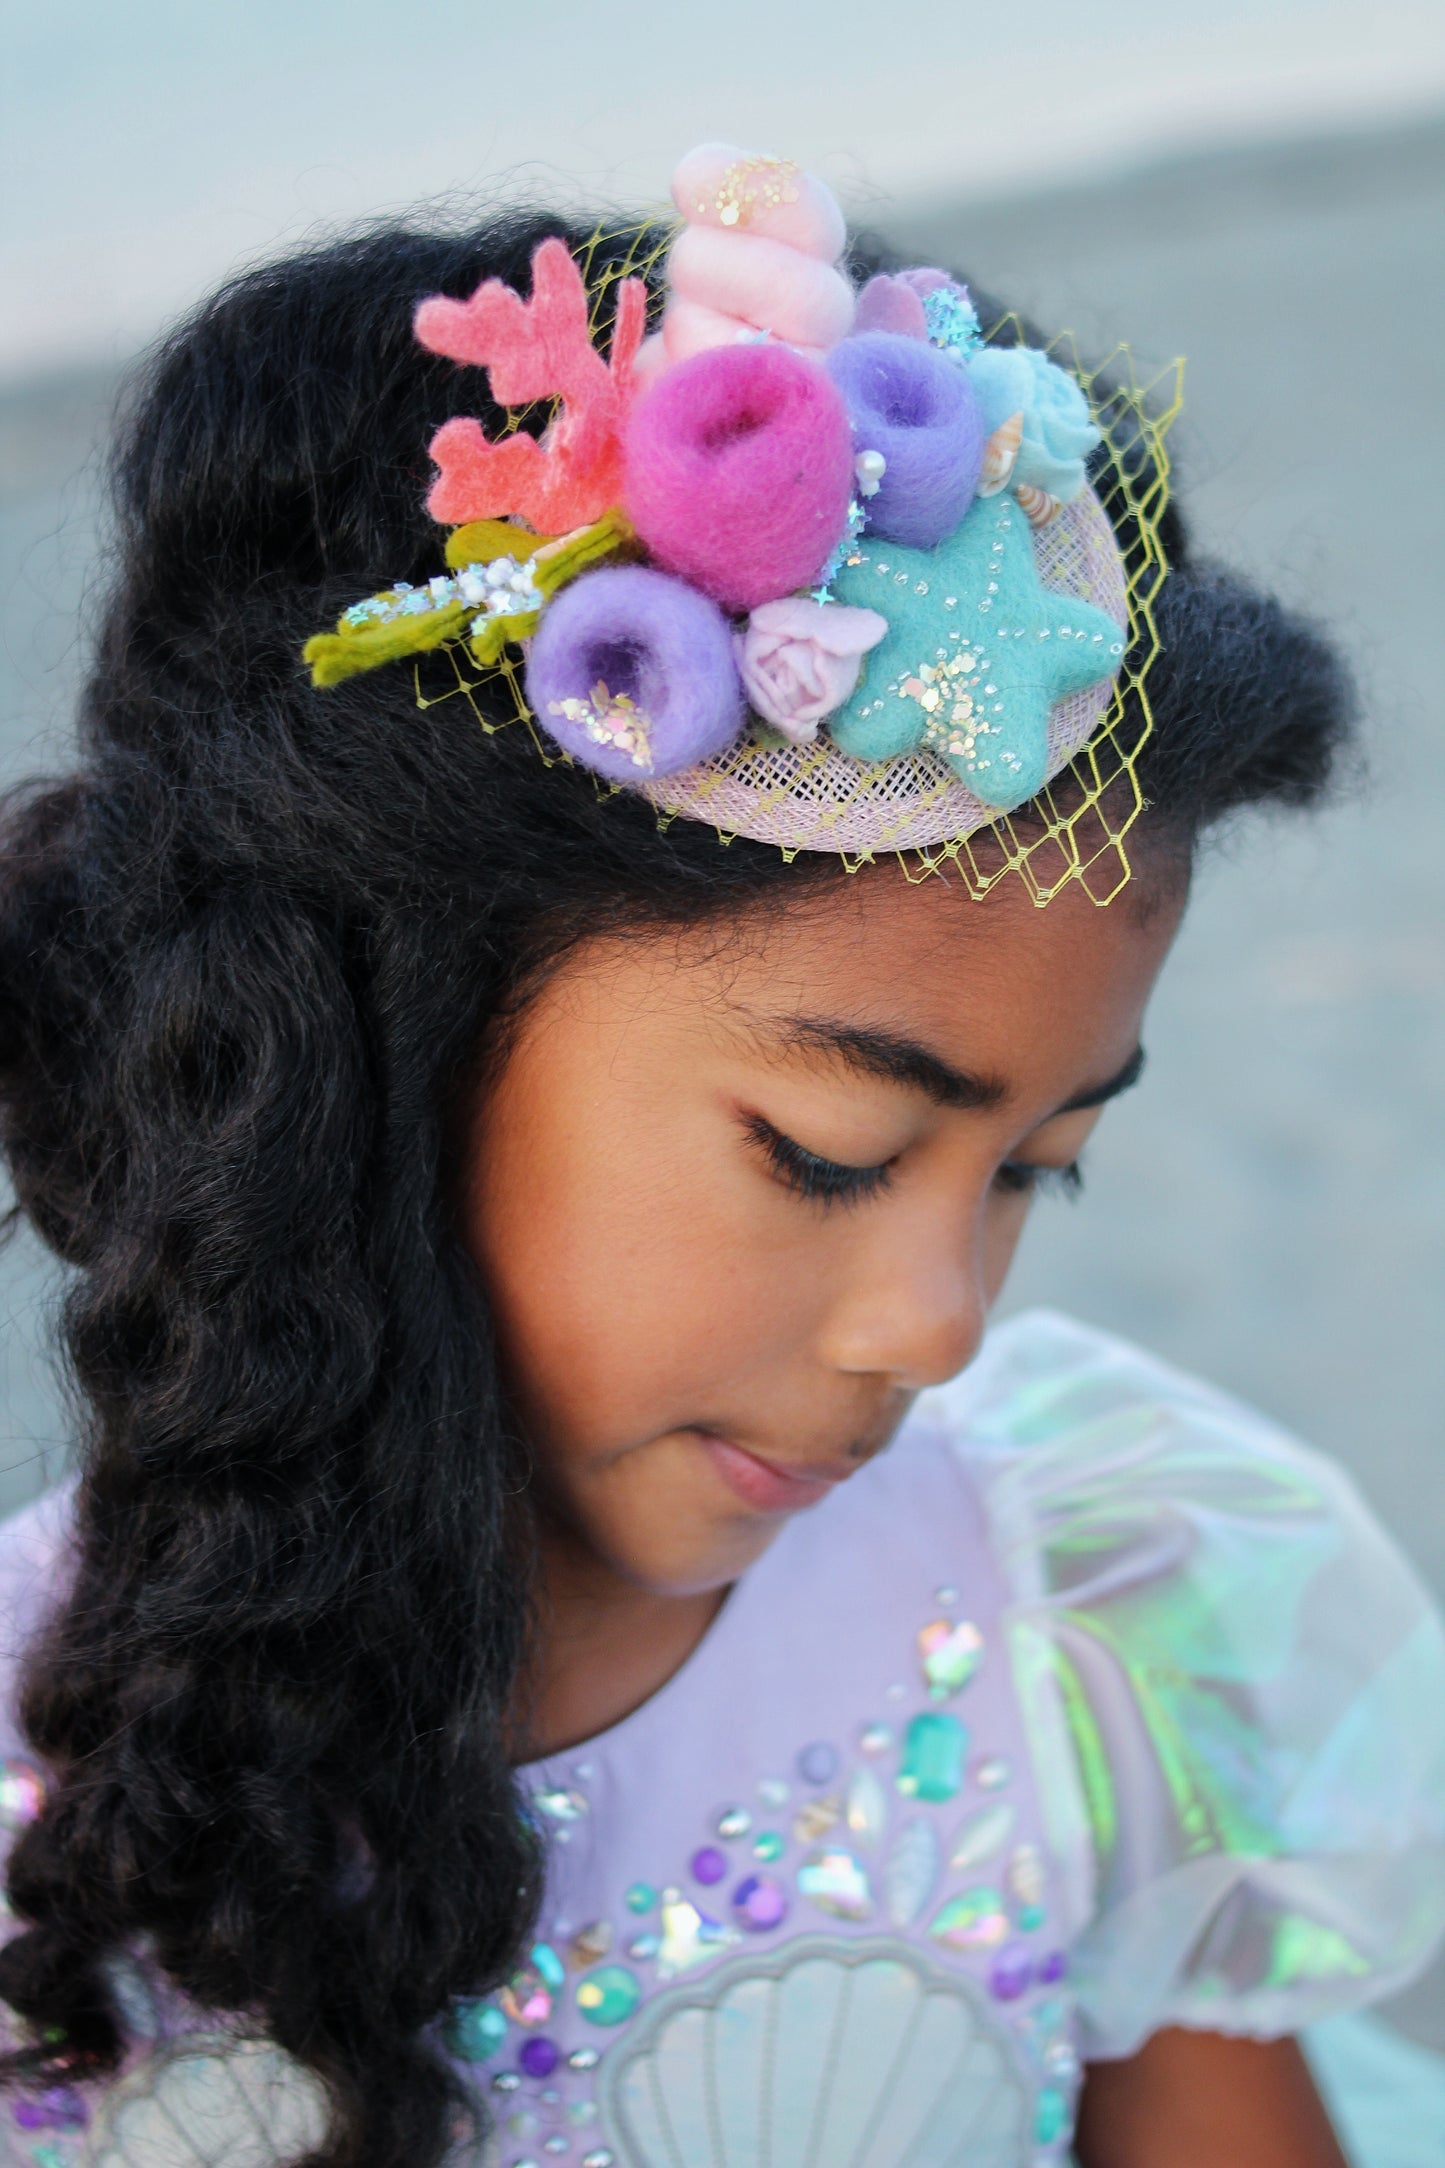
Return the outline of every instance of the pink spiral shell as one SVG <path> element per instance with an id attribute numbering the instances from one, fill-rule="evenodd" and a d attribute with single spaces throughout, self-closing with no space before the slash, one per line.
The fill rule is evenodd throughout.
<path id="1" fill-rule="evenodd" d="M 686 223 L 669 256 L 670 297 L 661 334 L 644 345 L 637 364 L 644 381 L 652 382 L 672 365 L 712 348 L 760 336 L 787 344 L 818 359 L 851 330 L 855 304 L 851 284 L 835 265 L 847 238 L 843 217 L 827 186 L 787 161 L 746 154 L 730 146 L 711 144 L 691 152 L 674 171 L 673 198 Z"/>

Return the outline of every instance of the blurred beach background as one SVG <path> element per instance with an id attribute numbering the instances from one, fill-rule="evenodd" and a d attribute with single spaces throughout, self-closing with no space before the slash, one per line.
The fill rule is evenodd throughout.
<path id="1" fill-rule="evenodd" d="M 1114 0 L 1109 10 L 1038 0 L 1028 9 L 735 0 L 725 12 L 683 0 L 556 0 L 536 18 L 440 0 L 415 10 L 357 0 L 24 5 L 0 0 L 0 782 L 65 764 L 72 705 L 106 561 L 100 449 L 123 370 L 167 322 L 231 269 L 364 215 L 432 198 L 454 210 L 504 194 L 653 204 L 679 152 L 705 137 L 787 152 L 827 175 L 856 219 L 1103 352 L 1127 337 L 1142 375 L 1187 355 L 1186 411 L 1172 445 L 1201 541 L 1336 628 L 1359 671 L 1367 717 L 1365 761 L 1316 823 L 1254 823 L 1214 846 L 1151 1019 L 1147 1078 L 1090 1147 L 1083 1203 L 1040 1207 L 1005 1301 L 1060 1305 L 1231 1387 L 1345 1463 L 1437 1593 L 1445 1597 L 1445 777 L 1440 598 L 1445 456 L 1445 12 L 1436 0 Z M 57 1282 L 24 1232 L 0 1256 L 0 1511 L 62 1471 L 70 1419 L 45 1347 Z M 1439 1968 L 1390 2013 L 1417 2038 L 1445 2048 L 1445 1969 Z"/>

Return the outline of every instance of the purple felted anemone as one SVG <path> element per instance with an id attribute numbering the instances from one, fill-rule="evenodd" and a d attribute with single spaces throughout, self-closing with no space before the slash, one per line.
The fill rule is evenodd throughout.
<path id="1" fill-rule="evenodd" d="M 528 650 L 526 696 L 541 725 L 571 757 L 614 782 L 633 784 L 688 768 L 727 746 L 742 730 L 744 704 L 728 621 L 713 603 L 684 582 L 656 570 L 628 565 L 595 570 L 566 585 L 546 609 Z"/>
<path id="2" fill-rule="evenodd" d="M 777 343 L 745 343 L 712 347 L 667 370 L 640 399 L 627 422 L 623 505 L 652 558 L 731 610 L 742 612 L 812 583 L 845 529 L 853 479 L 853 455 L 845 406 L 824 368 Z"/>
<path id="3" fill-rule="evenodd" d="M 932 549 L 959 526 L 977 490 L 987 433 L 979 403 L 963 368 L 931 344 L 895 332 L 869 331 L 845 338 L 828 354 L 826 367 L 843 395 L 852 426 L 854 450 L 880 452 L 887 463 L 875 494 L 868 499 L 868 529 L 882 538 L 920 549 Z"/>

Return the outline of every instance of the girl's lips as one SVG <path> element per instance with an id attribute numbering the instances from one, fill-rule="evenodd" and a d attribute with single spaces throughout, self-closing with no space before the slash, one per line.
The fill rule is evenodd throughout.
<path id="1" fill-rule="evenodd" d="M 778 1467 L 715 1433 L 699 1430 L 696 1434 L 715 1467 L 742 1501 L 757 1511 L 771 1514 L 795 1512 L 818 1502 L 842 1480 L 846 1470 L 835 1476 L 808 1475 Z"/>

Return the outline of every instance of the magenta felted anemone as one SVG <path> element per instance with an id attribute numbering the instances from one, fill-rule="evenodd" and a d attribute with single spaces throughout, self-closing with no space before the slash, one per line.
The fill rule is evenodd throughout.
<path id="1" fill-rule="evenodd" d="M 811 584 L 844 531 L 853 483 L 853 452 L 844 401 L 822 367 L 778 344 L 751 343 L 714 347 L 678 364 L 655 382 L 634 408 L 627 426 L 623 505 L 653 559 L 732 611 L 742 611 Z"/>
<path id="2" fill-rule="evenodd" d="M 738 735 L 745 710 L 729 625 L 719 609 L 697 590 L 660 571 L 633 566 L 592 571 L 562 590 L 548 606 L 530 646 L 526 668 L 527 701 L 549 734 L 576 760 L 615 782 L 632 784 L 678 772 L 718 753 Z"/>
<path id="3" fill-rule="evenodd" d="M 921 549 L 933 548 L 958 527 L 977 490 L 988 431 L 964 369 L 932 344 L 896 332 L 866 331 L 843 339 L 829 354 L 826 365 L 848 408 L 855 452 L 881 452 L 887 464 L 868 506 L 869 530 L 885 539 Z"/>

